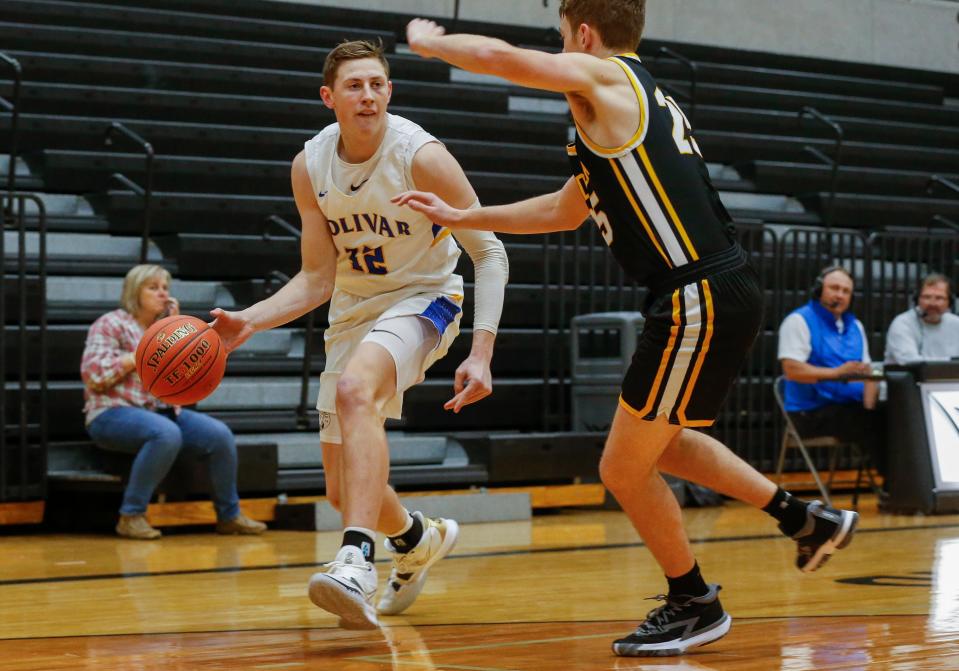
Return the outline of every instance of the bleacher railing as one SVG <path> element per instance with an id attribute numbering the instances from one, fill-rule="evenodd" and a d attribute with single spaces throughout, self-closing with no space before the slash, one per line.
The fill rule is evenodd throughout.
<path id="1" fill-rule="evenodd" d="M 959 234 L 950 229 L 943 229 L 938 232 L 932 231 L 922 234 L 910 232 L 883 232 L 870 235 L 867 240 L 868 260 L 867 291 L 870 298 L 868 314 L 862 320 L 870 336 L 870 345 L 874 358 L 882 358 L 885 346 L 885 332 L 894 317 L 911 306 L 920 281 L 934 271 L 952 278 L 952 286 L 956 288 L 959 277 Z"/>
<path id="2" fill-rule="evenodd" d="M 301 430 L 306 430 L 310 428 L 310 415 L 309 390 L 315 328 L 315 309 L 307 313 L 304 340 L 304 348 L 301 372 L 301 387 L 299 401 L 296 411 L 296 419 L 297 427 Z M 273 225 L 288 233 L 298 240 L 302 237 L 301 231 L 277 215 L 270 215 L 264 222 L 263 238 L 269 240 L 268 226 Z M 288 282 L 290 278 L 278 271 L 273 271 L 267 279 L 267 289 L 269 290 L 272 280 L 277 279 Z"/>
<path id="3" fill-rule="evenodd" d="M 801 125 L 803 121 L 807 117 L 818 121 L 833 131 L 836 136 L 833 157 L 829 157 L 821 151 L 809 145 L 803 146 L 804 150 L 831 167 L 830 194 L 824 224 L 827 230 L 831 229 L 834 223 L 834 214 L 839 172 L 841 165 L 844 131 L 841 125 L 823 114 L 818 109 L 807 106 L 800 109 L 798 116 Z"/>
<path id="4" fill-rule="evenodd" d="M 668 89 L 672 95 L 688 103 L 688 112 L 687 116 L 691 124 L 695 127 L 696 119 L 696 107 L 699 67 L 696 62 L 687 57 L 683 54 L 669 47 L 661 46 L 657 52 L 658 55 L 673 59 L 678 61 L 688 69 L 689 73 L 689 92 L 685 93 L 681 91 L 673 89 Z"/>
<path id="5" fill-rule="evenodd" d="M 836 264 L 848 267 L 857 280 L 852 311 L 863 323 L 870 338 L 870 351 L 874 360 L 883 360 L 886 331 L 893 317 L 908 308 L 920 278 L 933 271 L 946 274 L 959 287 L 959 234 L 952 230 L 901 233 L 883 232 L 870 235 L 857 230 L 758 225 L 737 227 L 738 237 L 759 276 L 766 298 L 765 324 L 711 432 L 755 466 L 770 473 L 775 465 L 783 429 L 771 386 L 780 369 L 777 356 L 778 328 L 786 315 L 810 299 L 810 286 L 823 267 Z M 645 291 L 610 268 L 611 256 L 591 223 L 572 232 L 547 236 L 543 245 L 543 372 L 544 390 L 543 431 L 571 431 L 569 407 L 570 388 L 569 353 L 569 322 L 573 317 L 586 313 L 640 309 Z M 552 343 L 562 349 L 559 353 L 545 350 Z M 844 455 L 840 465 L 851 463 L 851 455 Z M 786 464 L 790 468 L 800 468 L 799 462 Z"/>
<path id="6" fill-rule="evenodd" d="M 104 135 L 104 146 L 112 146 L 114 142 L 113 137 L 118 134 L 137 144 L 144 151 L 146 166 L 145 187 L 140 186 L 121 173 L 113 173 L 110 177 L 143 198 L 144 205 L 141 229 L 141 246 L 139 263 L 144 264 L 147 260 L 151 225 L 154 160 L 155 155 L 152 145 L 142 137 L 119 122 L 112 122 L 106 129 Z"/>
<path id="7" fill-rule="evenodd" d="M 8 172 L 6 189 L 8 193 L 13 193 L 16 188 L 16 167 L 18 148 L 18 128 L 22 71 L 19 61 L 0 52 L 0 60 L 12 70 L 14 78 L 12 101 L 8 101 L 0 96 L 0 106 L 11 113 L 11 128 Z"/>
<path id="8" fill-rule="evenodd" d="M 43 202 L 36 195 L 13 192 L 0 192 L 4 212 L 9 214 L 10 227 L 3 225 L 0 237 L 0 257 L 4 265 L 3 285 L 0 289 L 0 427 L 0 502 L 10 501 L 41 500 L 45 494 L 48 423 L 46 285 L 47 269 L 46 214 Z M 37 229 L 36 242 L 37 258 L 35 267 L 29 267 L 28 258 L 32 253 L 27 227 L 30 219 L 35 219 Z M 15 301 L 15 313 L 8 315 L 7 300 L 12 297 Z M 14 261 L 7 244 L 8 233 L 16 253 Z M 8 320 L 13 329 L 13 342 L 7 342 Z M 31 320 L 38 324 L 39 333 L 31 333 Z M 36 353 L 36 363 L 32 359 L 32 353 Z M 31 407 L 32 397 L 37 405 Z M 35 376 L 29 374 L 33 370 L 37 371 Z"/>
<path id="9" fill-rule="evenodd" d="M 588 222 L 571 233 L 563 232 L 544 237 L 542 248 L 543 284 L 542 321 L 543 380 L 544 390 L 541 425 L 543 431 L 566 430 L 568 421 L 570 320 L 576 315 L 597 312 L 639 310 L 645 291 L 625 275 L 621 268 L 611 257 L 595 226 Z M 553 351 L 553 342 L 559 351 Z"/>

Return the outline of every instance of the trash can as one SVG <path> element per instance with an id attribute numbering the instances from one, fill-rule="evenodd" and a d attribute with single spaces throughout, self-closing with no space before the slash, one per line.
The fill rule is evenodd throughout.
<path id="1" fill-rule="evenodd" d="M 644 325 L 644 318 L 641 312 L 608 312 L 581 315 L 573 318 L 571 324 L 571 367 L 572 377 L 571 398 L 573 431 L 608 431 L 617 406 L 622 381 L 636 348 L 638 336 Z"/>

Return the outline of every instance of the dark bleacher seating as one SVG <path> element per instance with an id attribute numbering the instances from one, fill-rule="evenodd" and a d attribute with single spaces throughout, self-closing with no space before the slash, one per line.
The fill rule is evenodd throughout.
<path id="1" fill-rule="evenodd" d="M 736 165 L 742 175 L 761 190 L 800 193 L 810 191 L 819 191 L 829 188 L 832 172 L 831 167 L 821 163 L 796 163 L 781 161 L 755 160 Z M 929 185 L 930 172 L 901 169 L 870 168 L 861 166 L 844 166 L 839 169 L 838 184 L 840 191 L 848 193 L 874 193 L 906 196 L 924 194 Z M 942 176 L 959 183 L 959 174 L 943 174 Z"/>
<path id="2" fill-rule="evenodd" d="M 399 14 L 256 0 L 8 0 L 0 4 L 0 45 L 23 64 L 24 78 L 19 145 L 31 173 L 20 180 L 21 187 L 44 192 L 49 211 L 51 363 L 57 441 L 83 442 L 76 368 L 88 322 L 115 305 L 120 274 L 137 259 L 143 200 L 110 178 L 118 172 L 141 184 L 145 181 L 145 159 L 127 142 L 104 148 L 104 130 L 116 120 L 149 140 L 156 151 L 150 260 L 166 265 L 180 281 L 185 311 L 202 317 L 213 304 L 238 309 L 276 289 L 267 278 L 275 270 L 290 276 L 298 269 L 297 239 L 265 219 L 272 214 L 298 225 L 289 187 L 289 161 L 332 116 L 317 98 L 323 60 L 333 45 L 348 36 L 381 39 L 386 46 L 395 87 L 391 110 L 419 122 L 443 140 L 464 167 L 484 203 L 508 202 L 559 188 L 568 175 L 566 114 L 515 111 L 517 101 L 535 107 L 561 97 L 493 82 L 458 82 L 447 65 L 395 51 L 409 17 Z M 800 107 L 810 104 L 840 123 L 845 131 L 834 224 L 861 230 L 854 254 L 865 255 L 865 235 L 882 227 L 925 227 L 933 214 L 959 219 L 959 201 L 946 191 L 925 192 L 932 171 L 955 180 L 959 174 L 959 116 L 945 98 L 959 96 L 959 76 L 685 45 L 680 49 L 699 64 L 695 113 L 682 94 L 689 92 L 686 67 L 657 54 L 659 43 L 647 40 L 639 50 L 652 73 L 688 108 L 714 178 L 767 285 L 766 326 L 715 431 L 755 464 L 768 464 L 777 444 L 777 417 L 768 386 L 776 372 L 775 332 L 783 315 L 804 299 L 806 282 L 833 257 L 820 249 L 780 245 L 787 230 L 821 226 L 829 201 L 831 168 L 809 153 L 810 147 L 831 156 L 835 141 L 826 126 L 797 118 Z M 544 269 L 543 236 L 503 236 L 511 259 L 511 281 L 494 363 L 495 396 L 455 417 L 440 408 L 450 394 L 450 375 L 468 351 L 472 308 L 466 307 L 462 336 L 423 386 L 411 392 L 405 418 L 389 427 L 415 433 L 504 430 L 533 432 L 548 426 L 566 428 L 569 400 L 568 321 L 579 312 L 641 308 L 645 293 L 624 280 L 590 228 L 550 239 L 548 274 Z M 252 407 L 228 403 L 211 409 L 243 436 L 295 431 L 303 319 L 272 342 L 231 355 L 225 387 L 253 388 L 275 378 L 283 393 Z M 498 462 L 496 467 L 431 464 L 393 473 L 404 484 L 448 482 L 513 481 Z M 457 27 L 552 51 L 558 46 L 555 30 L 463 22 Z M 864 319 L 876 322 L 902 303 L 889 285 L 862 300 Z M 530 470 L 540 444 L 509 437 L 500 446 L 513 451 L 530 479 L 551 477 L 549 469 Z M 322 487 L 322 474 L 315 465 L 293 468 L 277 481 L 293 488 Z M 39 319 L 37 285 L 30 280 L 24 302 L 33 323 Z M 7 150 L 10 116 L 0 113 L 0 152 Z M 12 362 L 19 353 L 8 322 L 5 357 Z M 21 305 L 14 284 L 3 282 L 8 308 Z M 321 332 L 314 339 L 313 376 L 322 366 Z M 0 97 L 10 93 L 9 76 L 0 71 Z M 470 284 L 473 270 L 464 255 L 459 269 Z M 8 243 L 4 261 L 7 274 L 14 266 Z M 504 454 L 486 446 L 470 454 Z M 36 251 L 28 253 L 28 270 L 36 267 Z"/>

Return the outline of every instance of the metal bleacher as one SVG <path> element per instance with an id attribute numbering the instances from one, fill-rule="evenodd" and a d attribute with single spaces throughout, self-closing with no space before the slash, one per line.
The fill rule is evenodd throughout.
<path id="1" fill-rule="evenodd" d="M 111 177 L 118 172 L 139 185 L 146 181 L 145 157 L 129 145 L 104 147 L 105 130 L 114 121 L 150 142 L 155 151 L 149 260 L 171 269 L 183 311 L 203 318 L 211 307 L 241 308 L 265 297 L 275 286 L 276 271 L 289 277 L 298 269 L 298 239 L 266 221 L 271 215 L 298 224 L 289 186 L 289 162 L 305 141 L 334 118 L 318 99 L 323 58 L 343 38 L 380 39 L 387 49 L 395 91 L 390 110 L 414 120 L 442 139 L 463 166 L 484 203 L 509 202 L 558 188 L 566 180 L 569 121 L 559 96 L 522 91 L 501 81 L 460 77 L 445 64 L 402 53 L 404 15 L 260 0 L 4 0 L 0 5 L 0 46 L 22 68 L 17 145 L 17 188 L 36 196 L 46 209 L 48 354 L 51 469 L 55 474 L 84 468 L 63 455 L 89 444 L 83 429 L 79 360 L 88 323 L 117 303 L 121 275 L 138 260 L 144 198 Z M 959 197 L 948 185 L 959 180 L 959 111 L 948 99 L 959 95 L 959 76 L 684 45 L 680 50 L 697 64 L 695 85 L 687 68 L 652 41 L 640 44 L 640 53 L 652 73 L 688 109 L 715 182 L 765 283 L 768 307 L 765 327 L 714 431 L 753 464 L 770 472 L 781 432 L 769 386 L 777 373 L 774 334 L 783 315 L 798 304 L 819 267 L 835 260 L 859 261 L 857 273 L 871 291 L 864 319 L 879 347 L 885 318 L 903 307 L 908 278 L 931 266 L 956 277 L 956 263 L 944 268 L 934 252 L 890 252 L 883 230 L 909 228 L 930 238 L 929 251 L 955 242 L 955 232 L 929 222 L 959 219 Z M 468 352 L 472 309 L 465 309 L 463 335 L 424 383 L 409 392 L 403 420 L 390 423 L 394 482 L 410 487 L 597 480 L 594 449 L 603 436 L 573 433 L 570 422 L 569 319 L 581 313 L 639 309 L 646 292 L 623 278 L 589 225 L 574 233 L 504 238 L 512 274 L 494 361 L 494 396 L 455 415 L 443 411 L 452 372 Z M 198 407 L 228 421 L 242 444 L 268 447 L 276 453 L 275 491 L 321 491 L 324 481 L 315 448 L 316 412 L 298 413 L 305 321 L 259 337 L 231 357 L 222 388 Z M 18 237 L 4 229 L 6 407 L 38 409 L 42 387 L 32 377 L 25 393 L 12 383 L 18 363 L 36 376 L 39 340 L 31 336 L 21 350 L 12 314 L 24 304 L 31 334 L 38 334 L 37 213 L 26 213 L 26 289 L 14 280 Z M 558 46 L 547 30 L 461 22 L 460 27 L 546 50 Z M 837 140 L 827 126 L 799 117 L 802 107 L 813 107 L 843 129 L 841 160 L 832 179 Z M 313 337 L 311 400 L 323 365 L 321 330 Z M 0 109 L 0 154 L 11 152 L 11 115 Z M 0 70 L 0 97 L 11 98 L 14 80 Z M 890 255 L 895 273 L 864 262 Z M 465 255 L 459 269 L 472 291 L 472 267 Z M 0 175 L 5 181 L 10 167 L 0 160 Z"/>

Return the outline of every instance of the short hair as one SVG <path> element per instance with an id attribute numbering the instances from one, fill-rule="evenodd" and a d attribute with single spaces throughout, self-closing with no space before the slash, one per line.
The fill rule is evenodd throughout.
<path id="1" fill-rule="evenodd" d="M 559 8 L 559 16 L 567 18 L 572 30 L 577 30 L 580 24 L 585 23 L 596 29 L 607 47 L 629 51 L 636 49 L 642 37 L 645 21 L 646 0 L 561 0 Z"/>
<path id="2" fill-rule="evenodd" d="M 927 286 L 935 284 L 943 283 L 947 285 L 947 293 L 950 297 L 952 294 L 952 283 L 951 278 L 944 274 L 935 272 L 926 275 L 920 282 L 917 293 L 917 298 Z"/>
<path id="3" fill-rule="evenodd" d="M 820 284 L 824 283 L 827 276 L 835 272 L 839 272 L 847 276 L 851 282 L 856 283 L 855 277 L 849 269 L 842 265 L 831 265 L 823 268 L 818 275 L 816 282 Z"/>
<path id="4" fill-rule="evenodd" d="M 381 39 L 376 43 L 365 40 L 343 41 L 332 49 L 325 59 L 323 70 L 324 85 L 333 88 L 340 65 L 344 62 L 367 58 L 374 58 L 380 61 L 389 80 L 390 72 L 389 65 L 385 55 L 384 47 Z"/>
<path id="5" fill-rule="evenodd" d="M 826 277 L 834 272 L 841 272 L 847 276 L 855 287 L 856 281 L 851 271 L 842 265 L 831 265 L 823 268 L 815 278 L 811 293 L 812 298 L 816 300 L 821 300 L 822 294 L 824 287 Z"/>
<path id="6" fill-rule="evenodd" d="M 155 278 L 160 277 L 170 284 L 172 280 L 170 272 L 161 266 L 152 264 L 140 264 L 130 269 L 123 280 L 120 302 L 120 306 L 132 316 L 137 317 L 140 307 L 139 302 L 139 294 L 144 284 Z"/>

